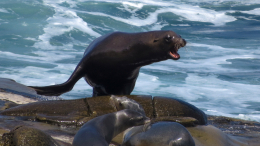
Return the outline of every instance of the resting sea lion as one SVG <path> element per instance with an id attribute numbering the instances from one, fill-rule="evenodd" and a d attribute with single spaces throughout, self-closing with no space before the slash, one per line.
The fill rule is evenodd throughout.
<path id="1" fill-rule="evenodd" d="M 145 124 L 145 123 L 150 121 L 151 120 L 142 114 L 132 110 L 126 109 L 117 112 L 111 113 L 101 116 L 95 118 L 89 121 L 81 127 L 79 131 L 76 134 L 73 141 L 73 146 L 108 146 L 111 141 L 114 137 L 128 128 Z"/>
<path id="2" fill-rule="evenodd" d="M 82 59 L 68 80 L 64 83 L 56 85 L 43 87 L 31 87 L 36 90 L 38 94 L 50 96 L 57 96 L 62 94 L 71 90 L 76 82 L 83 76 L 88 84 L 93 87 L 93 96 L 112 95 L 129 95 L 133 90 L 141 67 L 152 63 L 170 59 L 177 60 L 181 57 L 177 52 L 179 48 L 186 46 L 186 41 L 179 35 L 172 31 L 150 31 L 152 32 L 131 33 L 117 32 L 109 33 L 94 40 L 87 48 Z"/>
<path id="3" fill-rule="evenodd" d="M 159 122 L 149 126 L 145 125 L 145 127 L 143 126 L 139 126 L 129 129 L 125 132 L 124 139 L 122 146 L 195 146 L 194 140 L 186 128 L 180 124 L 175 122 Z"/>

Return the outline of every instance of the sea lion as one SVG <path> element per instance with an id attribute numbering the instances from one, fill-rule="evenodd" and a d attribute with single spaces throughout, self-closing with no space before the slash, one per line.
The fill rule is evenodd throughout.
<path id="1" fill-rule="evenodd" d="M 159 122 L 153 124 L 149 126 L 145 125 L 146 126 L 139 126 L 130 128 L 125 132 L 124 136 L 124 140 L 122 146 L 195 146 L 194 140 L 186 128 L 180 124 L 175 122 Z"/>
<path id="2" fill-rule="evenodd" d="M 87 48 L 82 59 L 70 77 L 66 82 L 61 84 L 43 87 L 39 87 L 29 86 L 36 90 L 39 95 L 57 96 L 62 94 L 71 90 L 76 82 L 83 76 L 88 84 L 93 87 L 93 96 L 112 95 L 130 95 L 134 88 L 141 67 L 147 65 L 157 62 L 169 59 L 177 60 L 181 57 L 177 52 L 179 48 L 186 46 L 186 41 L 179 35 L 172 31 L 153 31 L 149 32 L 131 33 L 117 32 L 109 33 L 94 40 Z"/>
<path id="3" fill-rule="evenodd" d="M 73 146 L 108 146 L 111 141 L 114 137 L 128 128 L 145 124 L 151 120 L 142 114 L 132 110 L 126 109 L 117 112 L 111 113 L 101 116 L 95 118 L 89 121 L 81 127 L 79 131 L 76 134 L 73 141 Z"/>

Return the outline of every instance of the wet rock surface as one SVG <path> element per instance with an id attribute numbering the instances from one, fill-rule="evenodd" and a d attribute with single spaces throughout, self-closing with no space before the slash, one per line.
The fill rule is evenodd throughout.
<path id="1" fill-rule="evenodd" d="M 175 99 L 167 97 L 161 97 L 157 96 L 153 98 L 154 104 L 154 106 L 156 117 L 168 117 L 172 116 L 181 117 L 192 117 L 198 120 L 198 124 L 200 125 L 204 125 L 207 124 L 207 117 L 205 113 L 196 107 L 184 101 L 178 100 L 180 99 Z"/>
<path id="2" fill-rule="evenodd" d="M 110 98 L 110 96 L 99 96 L 97 97 L 87 98 L 83 99 L 71 100 L 44 101 L 37 102 L 16 106 L 5 110 L 0 113 L 1 115 L 18 116 L 32 116 L 39 121 L 46 121 L 54 124 L 63 125 L 70 125 L 72 124 L 77 125 L 81 125 L 91 119 L 95 117 L 109 113 L 116 112 L 117 110 Z M 207 119 L 205 113 L 200 110 L 192 105 L 191 105 L 186 102 L 171 98 L 161 97 L 156 97 L 152 98 L 152 96 L 130 95 L 131 96 L 126 95 L 127 98 L 133 99 L 142 105 L 145 111 L 146 116 L 157 121 L 172 121 L 182 123 L 187 126 L 188 125 L 193 126 L 198 124 L 200 125 L 204 125 L 207 123 Z M 177 110 L 179 112 L 174 112 Z"/>
<path id="3" fill-rule="evenodd" d="M 216 127 L 220 129 L 224 132 L 232 135 L 241 136 L 249 136 L 260 135 L 260 123 L 252 121 L 248 121 L 234 118 L 219 116 L 208 116 L 208 123 L 215 126 Z"/>
<path id="4" fill-rule="evenodd" d="M 0 79 L 0 99 L 4 99 L 7 98 L 10 100 L 19 104 L 24 104 L 38 101 L 55 100 L 62 100 L 62 98 L 58 97 L 53 97 L 38 95 L 35 90 L 17 82 L 11 79 L 1 78 Z M 10 99 L 6 96 L 14 96 L 12 97 L 14 98 Z M 5 94 L 1 94 L 1 92 L 5 92 Z"/>

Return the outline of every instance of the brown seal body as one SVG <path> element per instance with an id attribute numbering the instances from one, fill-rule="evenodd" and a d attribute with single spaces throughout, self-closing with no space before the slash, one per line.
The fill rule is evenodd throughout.
<path id="1" fill-rule="evenodd" d="M 57 85 L 42 87 L 31 87 L 36 90 L 38 94 L 50 96 L 55 96 L 60 95 L 71 90 L 76 82 L 83 76 L 88 84 L 93 87 L 93 96 L 112 95 L 129 95 L 133 90 L 141 67 L 152 63 L 170 59 L 176 60 L 180 58 L 179 54 L 177 53 L 178 49 L 186 45 L 186 41 L 173 31 L 150 31 L 152 32 L 131 33 L 115 32 L 100 37 L 94 40 L 87 48 L 82 59 L 69 79 L 64 83 Z"/>
<path id="2" fill-rule="evenodd" d="M 108 146 L 111 141 L 114 137 L 128 128 L 145 124 L 145 123 L 151 121 L 147 117 L 143 115 L 144 114 L 132 110 L 127 109 L 101 116 L 100 116 L 91 120 L 82 126 L 75 136 L 73 142 L 73 146 Z"/>

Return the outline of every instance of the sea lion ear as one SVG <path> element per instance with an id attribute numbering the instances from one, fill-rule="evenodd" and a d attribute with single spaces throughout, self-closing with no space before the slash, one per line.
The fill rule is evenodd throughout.
<path id="1" fill-rule="evenodd" d="M 156 42 L 160 40 L 158 39 L 154 39 L 155 40 L 152 42 Z"/>

